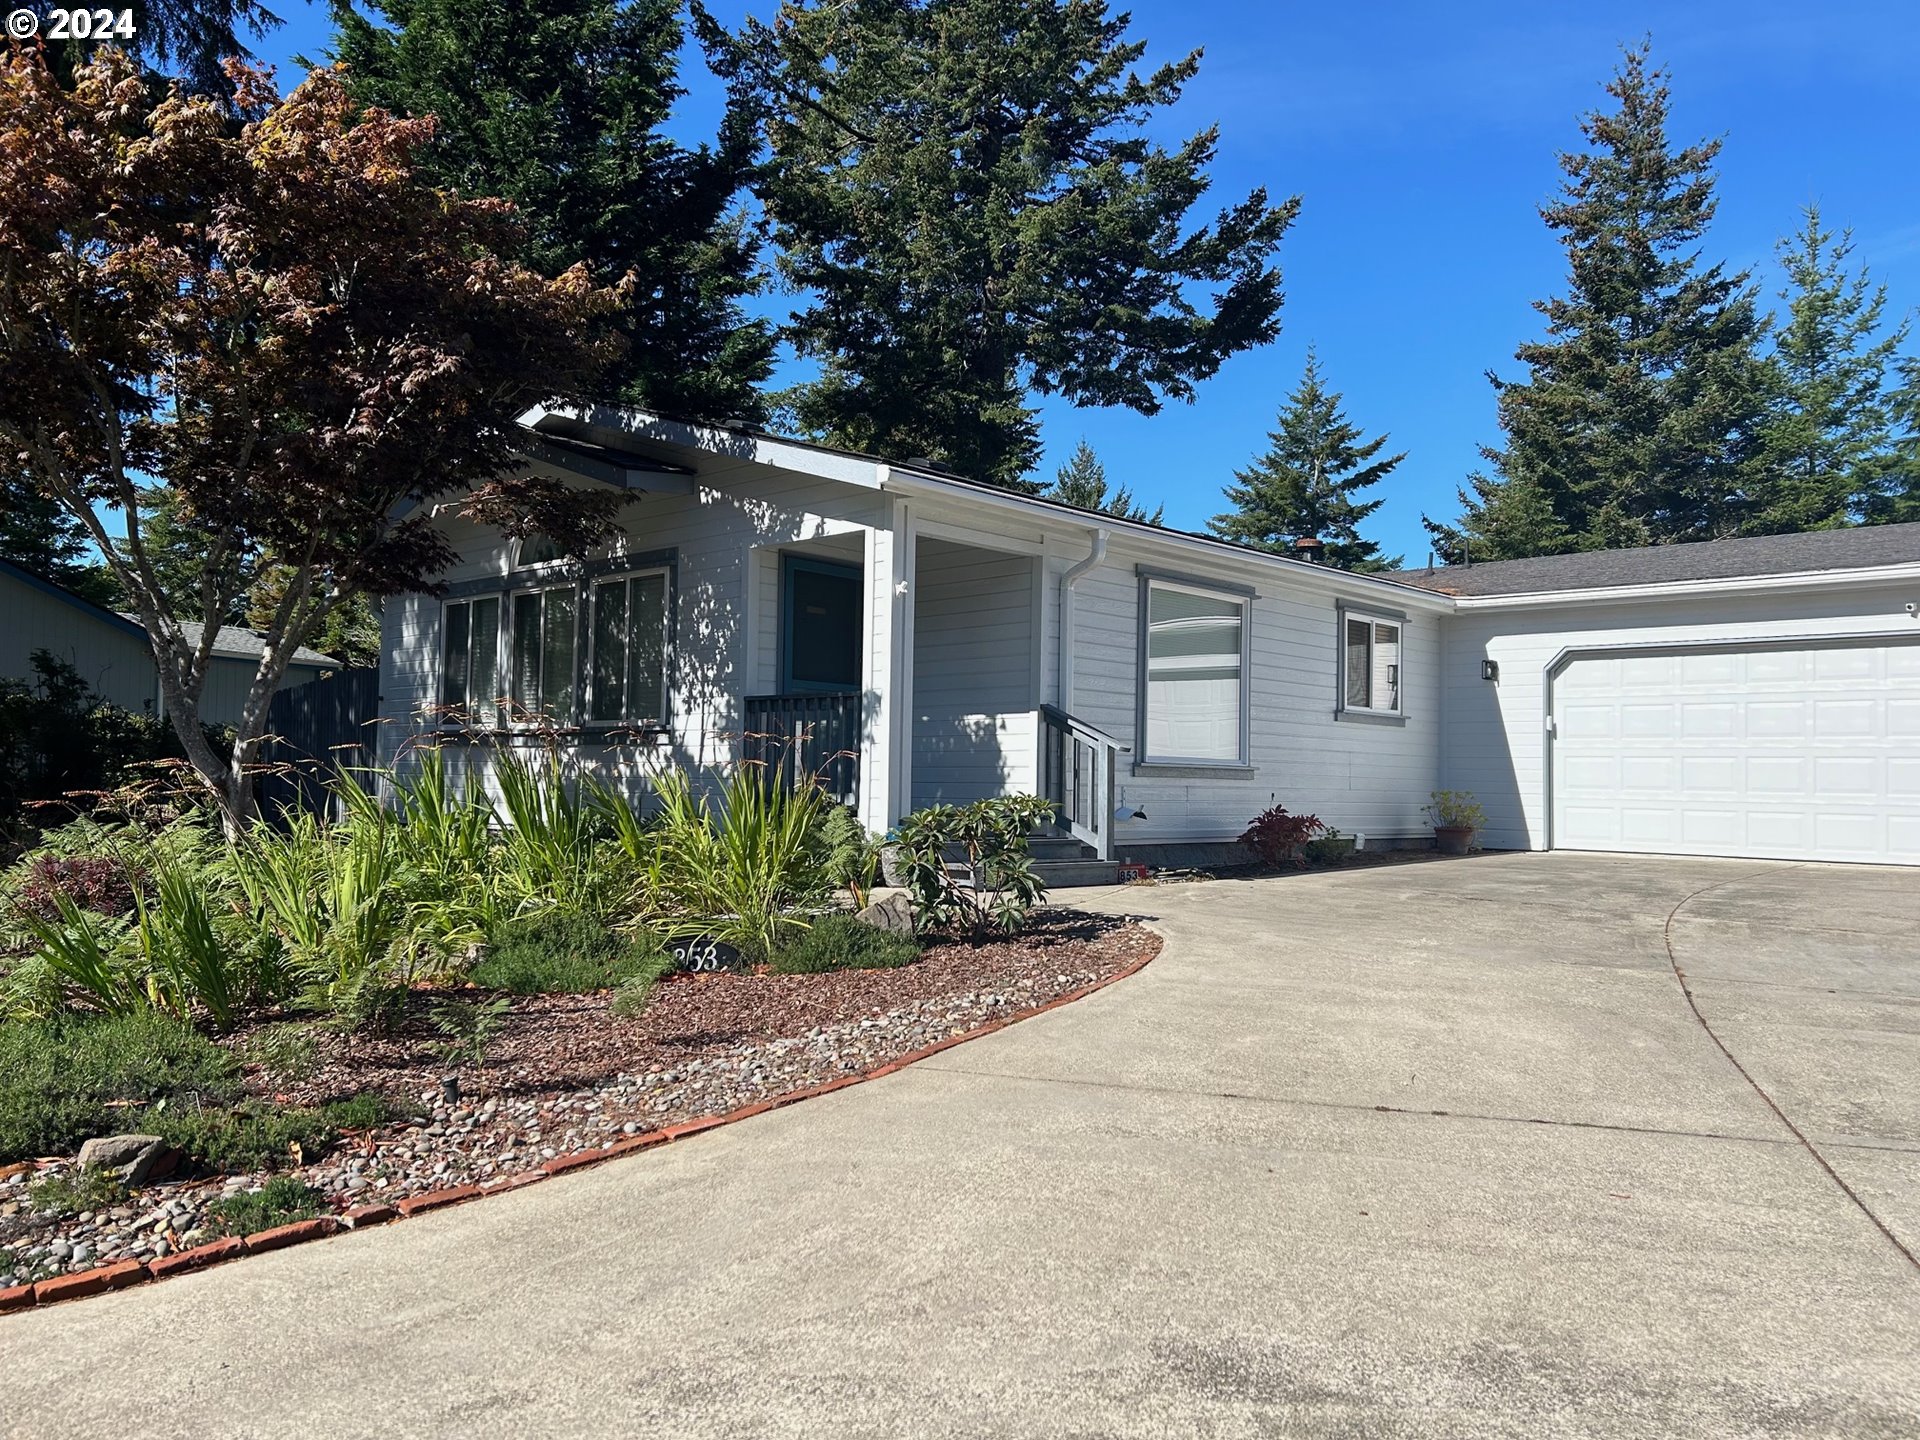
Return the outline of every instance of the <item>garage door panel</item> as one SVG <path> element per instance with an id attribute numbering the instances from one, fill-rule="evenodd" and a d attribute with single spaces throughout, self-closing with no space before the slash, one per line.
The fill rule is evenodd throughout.
<path id="1" fill-rule="evenodd" d="M 1554 844 L 1564 847 L 1668 853 L 1920 863 L 1920 645 L 1886 644 L 1693 652 L 1575 660 L 1554 681 Z"/>

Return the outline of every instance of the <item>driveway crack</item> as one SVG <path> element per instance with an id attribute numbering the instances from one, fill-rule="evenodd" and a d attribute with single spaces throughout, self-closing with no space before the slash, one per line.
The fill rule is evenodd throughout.
<path id="1" fill-rule="evenodd" d="M 1747 1084 L 1845 1196 L 1916 1272 L 1920 1272 L 1920 1256 L 1907 1246 L 1829 1162 L 1819 1146 L 1806 1135 L 1736 1055 L 1708 1021 L 1700 1007 L 1674 946 L 1673 923 L 1683 908 L 1700 897 L 1749 877 L 1740 874 L 1704 887 L 1682 898 L 1670 911 L 1663 927 L 1663 939 L 1669 964 L 1695 1022 Z"/>

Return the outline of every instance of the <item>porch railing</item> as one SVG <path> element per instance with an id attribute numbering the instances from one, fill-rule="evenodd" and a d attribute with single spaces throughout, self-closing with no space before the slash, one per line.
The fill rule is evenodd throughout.
<path id="1" fill-rule="evenodd" d="M 862 695 L 856 691 L 748 696 L 743 699 L 742 758 L 776 770 L 790 787 L 809 775 L 817 779 L 829 796 L 844 804 L 856 804 L 862 725 Z"/>
<path id="2" fill-rule="evenodd" d="M 1113 859 L 1112 835 L 1117 755 L 1131 750 L 1105 733 L 1055 707 L 1046 705 L 1039 707 L 1041 795 L 1055 805 L 1059 826 L 1094 850 L 1101 860 Z"/>

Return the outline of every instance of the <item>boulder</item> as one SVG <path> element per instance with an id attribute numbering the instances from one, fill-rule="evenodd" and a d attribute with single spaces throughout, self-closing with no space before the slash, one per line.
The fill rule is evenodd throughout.
<path id="1" fill-rule="evenodd" d="M 154 1135 L 125 1134 L 91 1139 L 82 1145 L 77 1158 L 79 1168 L 101 1170 L 112 1174 L 124 1185 L 135 1188 L 151 1179 L 172 1156 L 164 1140 Z"/>
<path id="2" fill-rule="evenodd" d="M 912 902 L 905 893 L 896 892 L 870 905 L 858 912 L 855 919 L 890 933 L 909 935 L 914 934 L 914 914 Z"/>

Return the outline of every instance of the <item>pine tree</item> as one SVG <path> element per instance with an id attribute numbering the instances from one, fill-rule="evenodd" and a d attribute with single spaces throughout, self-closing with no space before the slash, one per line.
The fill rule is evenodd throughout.
<path id="1" fill-rule="evenodd" d="M 606 382 L 623 399 L 675 416 L 712 419 L 765 415 L 756 387 L 770 374 L 773 340 L 767 324 L 745 319 L 739 301 L 757 290 L 756 236 L 737 211 L 757 143 L 749 119 L 735 107 L 723 119 L 716 144 L 686 149 L 661 131 L 684 88 L 678 83 L 679 0 L 383 0 L 376 9 L 388 25 L 372 24 L 344 0 L 335 0 L 336 46 L 357 98 L 401 115 L 435 115 L 439 131 L 429 160 L 438 179 L 468 195 L 505 197 L 516 205 L 533 232 L 529 261 L 552 276 L 583 260 L 600 283 L 634 275 L 632 298 L 621 325 L 630 343 Z"/>
<path id="2" fill-rule="evenodd" d="M 1087 510 L 1103 512 L 1120 518 L 1158 525 L 1162 523 L 1164 506 L 1158 508 L 1150 515 L 1134 503 L 1131 491 L 1124 485 L 1110 495 L 1104 467 L 1088 442 L 1082 438 L 1067 463 L 1058 469 L 1053 485 L 1045 497 Z"/>
<path id="3" fill-rule="evenodd" d="M 1770 473 L 1745 532 L 1759 534 L 1830 528 L 1854 523 L 1869 511 L 1895 473 L 1894 420 L 1887 391 L 1887 378 L 1910 328 L 1905 322 L 1882 334 L 1886 287 L 1873 285 L 1864 266 L 1850 273 L 1851 233 L 1826 230 L 1817 205 L 1804 210 L 1804 226 L 1778 246 L 1788 285 L 1780 294 L 1788 303 L 1786 318 L 1776 329 L 1773 358 L 1777 392 L 1762 437 Z"/>
<path id="4" fill-rule="evenodd" d="M 806 430 L 838 443 L 893 456 L 926 456 L 978 479 L 1038 491 L 1025 477 L 1040 457 L 1034 394 L 1155 413 L 1166 399 L 1185 399 L 1229 357 L 1277 334 L 1281 279 L 1271 260 L 1298 201 L 1271 204 L 1262 189 L 1195 228 L 1188 217 L 1208 186 L 1217 133 L 1209 128 L 1169 151 L 1145 135 L 1199 69 L 1198 51 L 1141 76 L 1134 69 L 1146 48 L 1100 0 L 861 0 L 852 4 L 788 0 L 770 25 L 750 20 L 736 39 L 705 21 L 702 32 L 741 94 L 762 107 L 771 155 L 758 187 L 781 249 L 782 274 L 805 299 L 786 332 L 802 357 L 819 363 L 821 375 L 792 395 L 793 413 Z"/>
<path id="5" fill-rule="evenodd" d="M 1459 493 L 1465 512 L 1457 526 L 1426 521 L 1444 555 L 1487 559 L 1712 538 L 1737 533 L 1749 514 L 1751 493 L 1766 483 L 1767 464 L 1757 445 L 1768 392 L 1767 367 L 1755 350 L 1766 329 L 1748 273 L 1702 265 L 1697 248 L 1715 212 L 1714 140 L 1674 150 L 1668 140 L 1669 89 L 1645 45 L 1629 50 L 1607 87 L 1618 108 L 1590 113 L 1580 123 L 1589 148 L 1560 155 L 1564 191 L 1540 212 L 1565 249 L 1569 265 L 1568 294 L 1537 303 L 1548 334 L 1517 349 L 1529 378 L 1510 383 L 1493 376 L 1505 448 L 1483 447 L 1488 466 Z"/>
<path id="6" fill-rule="evenodd" d="M 1877 493 L 1869 500 L 1864 518 L 1869 523 L 1901 523 L 1920 522 L 1920 357 L 1910 357 L 1901 362 L 1901 386 L 1889 396 L 1889 407 L 1897 427 L 1891 460 L 1880 478 Z"/>
<path id="7" fill-rule="evenodd" d="M 1327 389 L 1315 351 L 1309 350 L 1303 376 L 1279 413 L 1266 453 L 1235 475 L 1239 484 L 1227 487 L 1226 498 L 1236 509 L 1213 518 L 1209 527 L 1222 538 L 1284 554 L 1296 538 L 1315 537 L 1323 541 L 1325 562 L 1338 568 L 1366 572 L 1399 568 L 1400 558 L 1383 559 L 1378 543 L 1362 538 L 1358 528 L 1384 502 L 1354 498 L 1390 474 L 1406 456 L 1404 452 L 1377 459 L 1388 438 L 1384 433 L 1368 441 L 1342 410 L 1343 394 Z"/>

